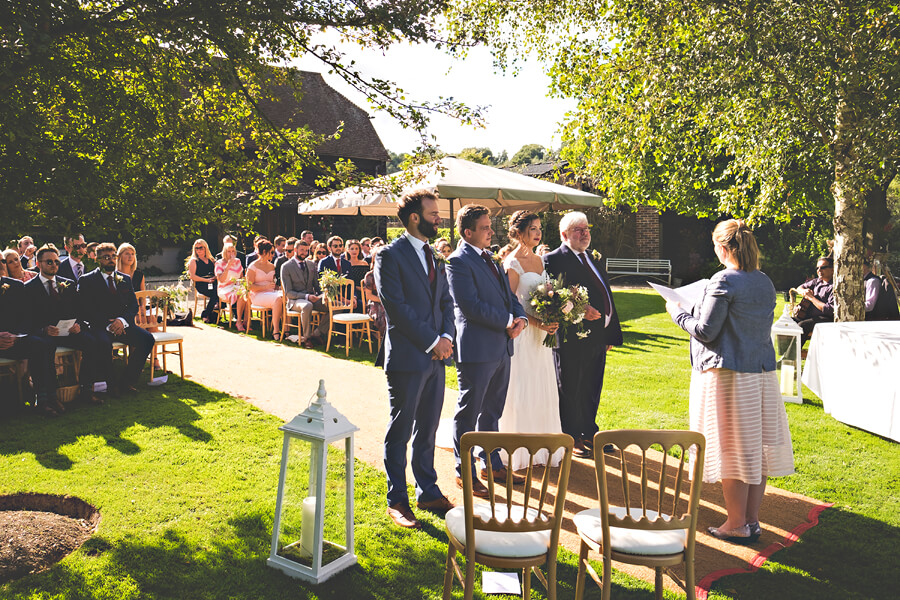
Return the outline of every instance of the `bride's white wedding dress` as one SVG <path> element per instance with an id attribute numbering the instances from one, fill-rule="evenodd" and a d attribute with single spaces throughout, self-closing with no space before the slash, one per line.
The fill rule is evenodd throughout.
<path id="1" fill-rule="evenodd" d="M 514 354 L 511 360 L 510 379 L 506 402 L 499 424 L 499 431 L 521 433 L 561 433 L 558 392 L 552 349 L 542 345 L 546 332 L 530 324 L 514 341 Z M 536 286 L 548 280 L 546 270 L 541 273 L 525 272 L 518 260 L 509 257 L 504 264 L 507 269 L 515 270 L 520 278 L 515 292 L 525 311 L 533 316 L 530 304 L 530 295 Z M 523 448 L 512 454 L 512 470 L 527 469 L 529 455 Z M 535 456 L 535 465 L 546 464 L 549 452 L 545 450 Z M 561 450 L 553 456 L 552 466 L 557 466 L 563 454 Z M 501 452 L 503 463 L 507 464 L 506 454 Z"/>

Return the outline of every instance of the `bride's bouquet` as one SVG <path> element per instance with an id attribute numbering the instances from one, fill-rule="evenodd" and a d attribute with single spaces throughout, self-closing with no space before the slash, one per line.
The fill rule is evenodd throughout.
<path id="1" fill-rule="evenodd" d="M 583 320 L 588 303 L 588 291 L 582 286 L 565 286 L 561 279 L 551 279 L 546 282 L 538 285 L 532 292 L 530 296 L 530 303 L 534 313 L 539 319 L 546 323 L 557 323 L 562 327 L 559 331 L 560 341 L 564 343 L 566 336 L 565 324 L 574 326 L 576 335 L 580 338 L 587 337 L 588 332 L 584 331 Z M 557 338 L 555 334 L 547 333 L 542 344 L 547 347 L 555 347 Z"/>

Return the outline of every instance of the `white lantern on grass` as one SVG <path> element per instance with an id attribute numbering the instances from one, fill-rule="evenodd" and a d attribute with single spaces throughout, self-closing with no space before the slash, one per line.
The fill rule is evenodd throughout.
<path id="1" fill-rule="evenodd" d="M 316 398 L 306 410 L 279 429 L 285 432 L 271 548 L 267 564 L 288 574 L 315 583 L 320 583 L 346 567 L 356 564 L 353 536 L 353 433 L 359 430 L 327 402 L 324 381 L 320 380 Z M 329 453 L 329 443 L 344 441 L 344 455 L 336 451 Z"/>
<path id="2" fill-rule="evenodd" d="M 771 333 L 776 353 L 776 367 L 783 401 L 802 404 L 801 371 L 801 362 L 802 328 L 790 317 L 790 305 L 785 305 L 783 315 L 773 324 Z"/>

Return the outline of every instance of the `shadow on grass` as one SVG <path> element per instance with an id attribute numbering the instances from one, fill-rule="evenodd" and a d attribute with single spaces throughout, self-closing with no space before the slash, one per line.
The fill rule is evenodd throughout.
<path id="1" fill-rule="evenodd" d="M 139 446 L 121 435 L 127 429 L 139 424 L 147 428 L 172 427 L 190 441 L 204 443 L 212 440 L 211 434 L 193 423 L 201 418 L 191 405 L 230 399 L 227 395 L 212 391 L 198 384 L 172 376 L 169 384 L 152 388 L 145 387 L 143 379 L 137 394 L 113 398 L 104 393 L 105 405 L 97 406 L 75 403 L 69 404 L 66 413 L 53 420 L 31 413 L 23 413 L 5 418 L 0 426 L 0 455 L 31 453 L 42 466 L 56 470 L 67 470 L 73 467 L 71 459 L 59 451 L 60 447 L 72 443 L 85 436 L 97 436 L 102 438 L 108 446 L 126 455 L 136 455 L 142 450 Z"/>
<path id="2" fill-rule="evenodd" d="M 665 312 L 665 302 L 662 297 L 655 293 L 640 292 L 634 291 L 615 290 L 613 295 L 617 310 L 619 310 L 619 316 L 620 320 L 623 324 L 629 321 L 634 320 L 651 315 Z"/>

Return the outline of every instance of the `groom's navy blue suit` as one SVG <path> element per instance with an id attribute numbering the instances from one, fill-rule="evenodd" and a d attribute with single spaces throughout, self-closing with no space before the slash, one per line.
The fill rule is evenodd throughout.
<path id="1" fill-rule="evenodd" d="M 511 319 L 527 318 L 516 296 L 511 290 L 506 273 L 497 265 L 488 265 L 478 249 L 467 243 L 462 243 L 449 258 L 447 272 L 454 305 L 457 338 L 455 349 L 460 393 L 455 418 L 454 441 L 457 475 L 461 477 L 460 437 L 468 431 L 496 431 L 506 401 L 513 344 L 506 331 Z M 491 455 L 492 469 L 503 468 L 498 452 Z"/>
<path id="2" fill-rule="evenodd" d="M 435 436 L 444 399 L 445 381 L 445 362 L 432 359 L 431 349 L 442 335 L 452 340 L 454 333 L 453 308 L 444 267 L 440 261 L 434 260 L 435 283 L 430 285 L 424 261 L 405 234 L 380 251 L 376 256 L 374 274 L 377 290 L 386 314 L 385 367 L 391 411 L 385 442 L 385 468 L 388 480 L 388 507 L 400 503 L 408 505 L 406 474 L 407 444 L 412 436 L 412 469 L 416 482 L 417 501 L 429 502 L 442 498 L 434 465 Z"/>

